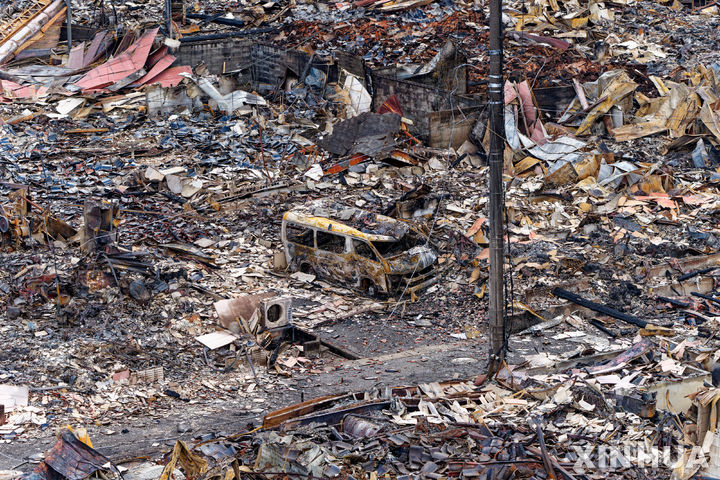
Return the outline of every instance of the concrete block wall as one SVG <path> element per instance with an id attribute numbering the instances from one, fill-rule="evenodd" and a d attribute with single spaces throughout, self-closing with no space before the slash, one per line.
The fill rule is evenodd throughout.
<path id="1" fill-rule="evenodd" d="M 359 78 L 365 86 L 366 80 L 366 69 L 364 60 L 362 58 L 339 51 L 333 52 L 338 70 L 343 69 Z M 343 81 L 343 78 L 339 79 Z M 338 73 L 340 77 L 339 71 Z"/>
<path id="2" fill-rule="evenodd" d="M 254 41 L 248 38 L 231 38 L 219 40 L 210 40 L 182 43 L 179 49 L 174 54 L 177 58 L 173 65 L 187 65 L 194 67 L 203 61 L 211 73 L 222 74 L 224 65 L 225 71 L 233 71 L 242 68 L 248 68 L 252 65 L 251 54 Z"/>
<path id="3" fill-rule="evenodd" d="M 300 70 L 296 64 L 298 55 L 294 56 L 290 55 L 288 50 L 268 43 L 254 43 L 251 54 L 252 62 L 252 71 L 253 83 L 260 93 L 266 93 L 276 89 L 284 77 L 289 67 L 294 73 Z M 293 57 L 296 61 L 289 65 L 288 57 Z"/>
<path id="4" fill-rule="evenodd" d="M 240 82 L 252 85 L 254 90 L 266 95 L 280 86 L 288 71 L 299 77 L 306 68 L 311 56 L 305 52 L 278 46 L 271 43 L 244 38 L 230 38 L 226 39 L 183 43 L 176 55 L 178 59 L 175 64 L 194 66 L 203 61 L 212 73 L 221 74 L 225 63 L 225 71 L 243 69 L 244 74 L 239 77 Z M 437 86 L 429 85 L 410 80 L 400 80 L 391 75 L 370 72 L 372 83 L 368 89 L 373 95 L 373 110 L 377 109 L 387 98 L 394 94 L 398 97 L 405 117 L 413 121 L 410 131 L 419 137 L 428 138 L 430 129 L 429 120 L 429 113 L 452 109 L 461 106 L 476 106 L 480 100 L 460 95 L 453 95 L 451 100 L 451 93 Z M 332 63 L 326 59 L 313 57 L 312 66 L 325 72 L 328 77 L 328 83 L 337 81 L 340 66 L 363 79 L 366 70 L 362 59 L 339 52 L 335 52 L 336 62 Z"/>
<path id="5" fill-rule="evenodd" d="M 225 71 L 243 70 L 240 80 L 250 82 L 260 93 L 265 93 L 276 88 L 284 78 L 288 69 L 298 76 L 302 73 L 310 59 L 310 55 L 301 51 L 289 49 L 265 42 L 260 42 L 244 37 L 183 43 L 176 54 L 177 59 L 174 65 L 189 65 L 193 67 L 202 62 L 206 64 L 211 73 L 221 74 L 225 65 Z M 312 66 L 325 71 L 328 75 L 328 82 L 336 81 L 337 77 L 336 69 L 321 58 L 314 58 Z"/>
<path id="6" fill-rule="evenodd" d="M 396 95 L 403 110 L 403 116 L 413 121 L 413 126 L 410 127 L 410 132 L 423 138 L 427 138 L 429 131 L 429 113 L 444 110 L 450 110 L 459 106 L 473 106 L 479 104 L 479 100 L 452 94 L 452 102 L 450 92 L 415 82 L 399 79 L 372 73 L 372 80 L 374 92 L 373 105 L 375 111 L 390 95 Z"/>
<path id="7" fill-rule="evenodd" d="M 298 77 L 304 72 L 312 56 L 302 51 L 290 49 L 263 42 L 256 42 L 252 48 L 253 78 L 254 84 L 260 93 L 265 93 L 278 87 L 284 78 L 288 70 Z M 337 81 L 337 71 L 336 66 L 321 58 L 312 57 L 312 67 L 320 69 L 328 76 L 328 83 Z"/>

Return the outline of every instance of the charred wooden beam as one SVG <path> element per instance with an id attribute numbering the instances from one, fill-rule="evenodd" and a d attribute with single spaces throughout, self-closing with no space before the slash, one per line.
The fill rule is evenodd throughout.
<path id="1" fill-rule="evenodd" d="M 691 295 L 697 297 L 702 298 L 709 301 L 714 303 L 720 305 L 720 300 L 714 297 L 697 292 L 691 292 Z"/>
<path id="2" fill-rule="evenodd" d="M 685 302 L 667 297 L 661 296 L 657 296 L 657 300 L 668 303 L 676 307 L 683 308 L 688 308 L 690 305 L 690 303 Z"/>
<path id="3" fill-rule="evenodd" d="M 182 43 L 190 43 L 203 41 L 227 39 L 228 38 L 241 37 L 278 31 L 277 27 L 264 27 L 266 28 L 261 28 L 238 31 L 231 31 L 214 34 L 198 35 L 183 37 L 178 40 Z"/>
<path id="4" fill-rule="evenodd" d="M 595 319 L 593 319 L 589 321 L 589 323 L 597 328 L 604 333 L 613 338 L 616 338 L 618 335 L 614 332 L 610 330 L 601 322 Z"/>
<path id="5" fill-rule="evenodd" d="M 649 323 L 635 316 L 631 315 L 625 313 L 602 304 L 588 300 L 580 296 L 562 288 L 556 287 L 552 292 L 553 295 L 559 298 L 565 299 L 579 305 L 589 309 L 637 326 L 644 329 Z"/>
<path id="6" fill-rule="evenodd" d="M 718 266 L 714 266 L 690 272 L 680 276 L 677 280 L 680 282 L 690 279 L 696 276 L 701 275 L 712 272 L 714 270 L 718 268 Z"/>
<path id="7" fill-rule="evenodd" d="M 242 20 L 234 19 L 230 18 L 226 18 L 220 15 L 213 15 L 193 14 L 186 14 L 186 18 L 200 20 L 206 23 L 213 23 L 230 26 L 238 27 L 242 27 L 246 26 L 246 22 Z"/>

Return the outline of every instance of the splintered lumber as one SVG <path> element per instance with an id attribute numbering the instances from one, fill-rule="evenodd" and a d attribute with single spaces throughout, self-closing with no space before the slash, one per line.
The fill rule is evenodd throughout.
<path id="1" fill-rule="evenodd" d="M 64 0 L 55 0 L 54 2 L 43 9 L 35 13 L 30 13 L 21 19 L 22 26 L 9 36 L 2 39 L 2 43 L 0 46 L 0 63 L 4 62 L 20 47 L 37 33 L 38 33 L 45 24 L 57 14 L 64 4 Z M 6 33 L 9 30 L 3 29 Z"/>
<path id="2" fill-rule="evenodd" d="M 28 8 L 23 11 L 18 15 L 9 21 L 3 24 L 0 30 L 0 46 L 9 38 L 15 34 L 34 18 L 44 9 L 48 6 L 51 0 L 39 0 L 34 3 Z"/>
<path id="3" fill-rule="evenodd" d="M 553 295 L 589 309 L 637 326 L 644 329 L 649 323 L 639 318 L 622 312 L 606 306 L 586 299 L 576 294 L 562 288 L 556 287 L 552 292 Z"/>

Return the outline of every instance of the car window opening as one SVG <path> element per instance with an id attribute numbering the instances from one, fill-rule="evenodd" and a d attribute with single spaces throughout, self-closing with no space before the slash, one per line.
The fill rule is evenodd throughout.
<path id="1" fill-rule="evenodd" d="M 365 258 L 369 259 L 373 261 L 378 261 L 377 257 L 372 249 L 366 242 L 358 240 L 353 240 L 355 251 L 357 254 Z"/>
<path id="2" fill-rule="evenodd" d="M 410 232 L 405 235 L 398 241 L 390 241 L 386 242 L 380 241 L 374 241 L 373 245 L 382 256 L 385 257 L 392 256 L 400 254 L 417 246 L 423 245 L 425 243 L 423 238 L 420 235 Z"/>
<path id="3" fill-rule="evenodd" d="M 296 244 L 310 247 L 314 247 L 314 238 L 312 229 L 300 227 L 295 225 L 287 224 L 286 227 L 286 236 L 287 240 Z"/>
<path id="4" fill-rule="evenodd" d="M 341 254 L 345 252 L 345 239 L 344 237 L 321 231 L 317 231 L 317 248 L 323 250 L 333 253 Z"/>

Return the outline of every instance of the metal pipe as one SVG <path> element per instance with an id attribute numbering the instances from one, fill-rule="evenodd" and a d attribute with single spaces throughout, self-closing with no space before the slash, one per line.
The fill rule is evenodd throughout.
<path id="1" fill-rule="evenodd" d="M 225 18 L 221 16 L 214 16 L 198 14 L 187 14 L 186 17 L 190 19 L 194 19 L 201 20 L 205 22 L 210 22 L 225 25 L 239 27 L 244 27 L 246 23 L 241 20 Z"/>
<path id="2" fill-rule="evenodd" d="M 180 43 L 190 43 L 203 41 L 227 39 L 227 38 L 242 37 L 250 35 L 273 32 L 279 29 L 276 27 L 269 27 L 263 28 L 249 30 L 225 32 L 216 34 L 201 35 L 179 38 Z"/>

